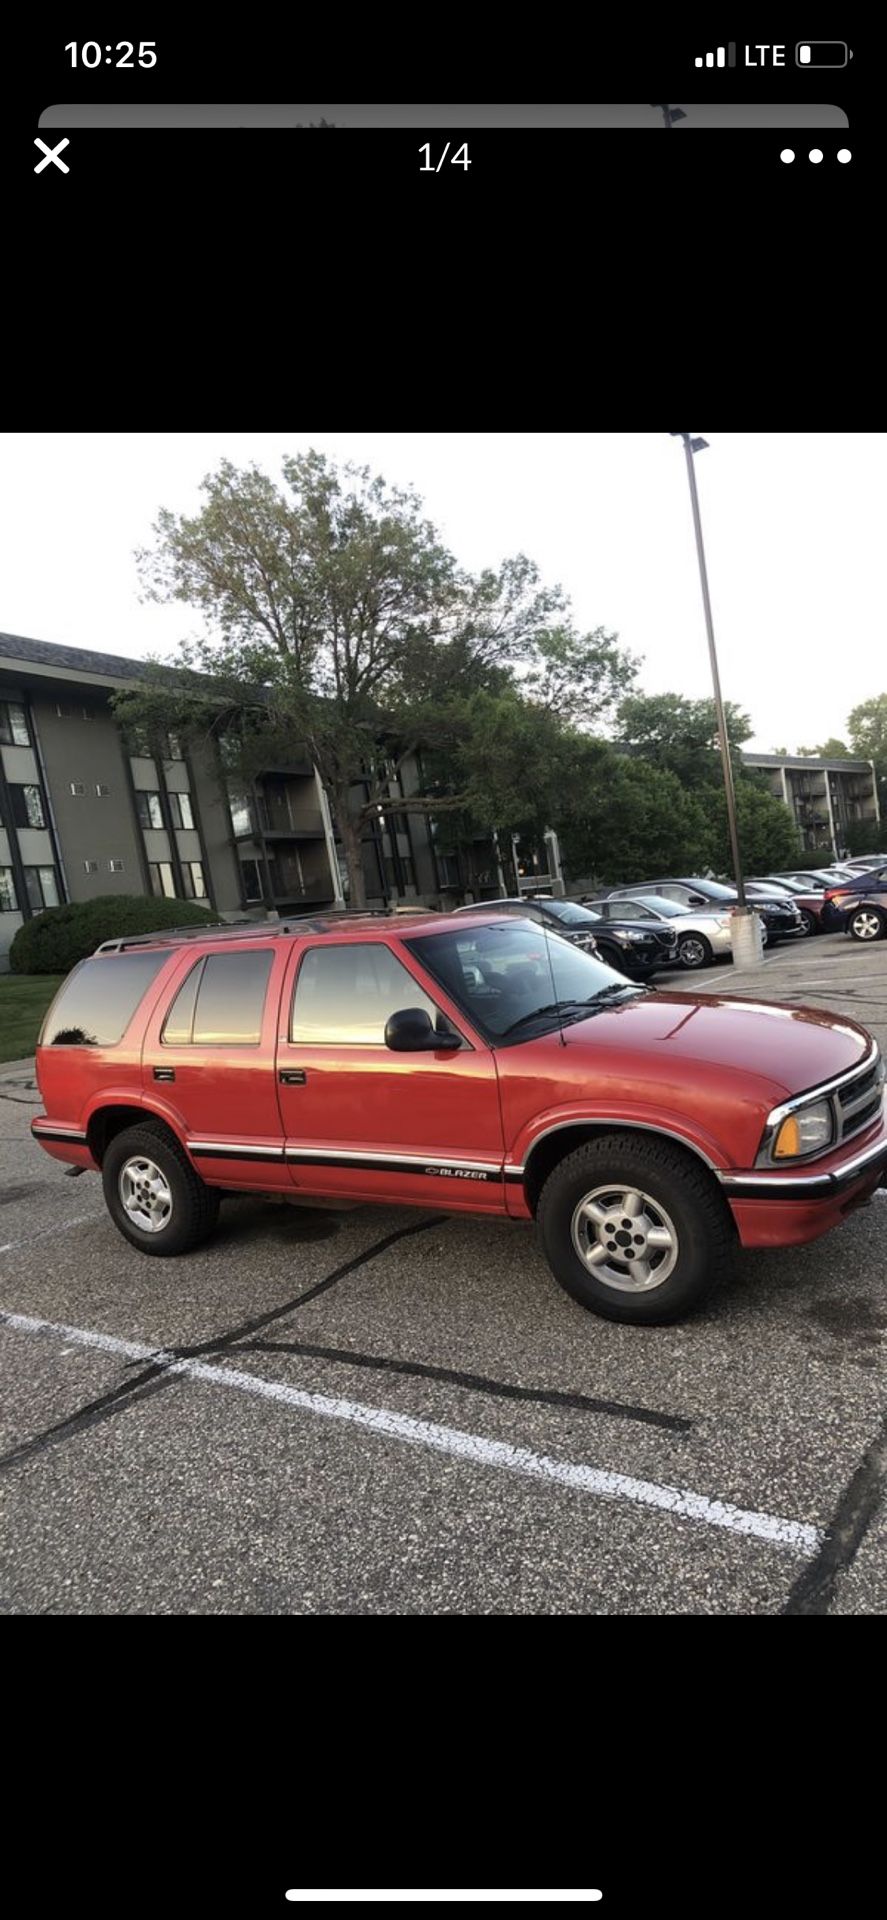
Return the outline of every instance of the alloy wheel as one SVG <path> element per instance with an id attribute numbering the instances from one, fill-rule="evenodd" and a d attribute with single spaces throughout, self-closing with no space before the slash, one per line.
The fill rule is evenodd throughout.
<path id="1" fill-rule="evenodd" d="M 678 1258 L 678 1236 L 673 1222 L 660 1203 L 639 1187 L 598 1187 L 583 1196 L 574 1210 L 571 1226 L 572 1244 L 591 1276 L 618 1291 L 649 1292 L 663 1283 L 673 1271 Z"/>
<path id="2" fill-rule="evenodd" d="M 131 1223 L 144 1232 L 157 1233 L 169 1224 L 172 1214 L 172 1194 L 166 1178 L 156 1163 L 144 1156 L 135 1156 L 125 1161 L 121 1168 L 118 1180 L 118 1188 L 121 1204 Z"/>
<path id="3" fill-rule="evenodd" d="M 851 930 L 855 938 L 865 941 L 877 939 L 881 930 L 881 920 L 879 915 L 871 910 L 863 909 L 854 915 L 851 922 Z"/>

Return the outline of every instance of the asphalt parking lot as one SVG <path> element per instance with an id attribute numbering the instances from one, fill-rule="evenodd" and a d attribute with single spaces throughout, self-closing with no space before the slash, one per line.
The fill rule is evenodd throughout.
<path id="1" fill-rule="evenodd" d="M 697 1318 L 663 1330 L 620 1327 L 586 1314 L 555 1285 L 529 1227 L 366 1206 L 342 1212 L 237 1199 L 225 1205 L 215 1238 L 184 1260 L 147 1260 L 128 1247 L 106 1217 L 98 1178 L 70 1179 L 32 1143 L 27 1124 L 40 1099 L 24 1065 L 0 1078 L 0 1608 L 7 1613 L 878 1613 L 887 1609 L 885 1378 L 887 1188 L 834 1234 L 806 1248 L 741 1255 L 736 1277 Z M 866 949 L 832 934 L 768 954 L 760 970 L 660 976 L 661 987 L 798 1001 L 862 1021 L 887 1049 L 887 942 Z"/>

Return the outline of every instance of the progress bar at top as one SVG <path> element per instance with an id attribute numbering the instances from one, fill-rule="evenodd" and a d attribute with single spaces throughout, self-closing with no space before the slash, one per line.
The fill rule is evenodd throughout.
<path id="1" fill-rule="evenodd" d="M 695 57 L 695 64 L 696 68 L 709 67 L 736 67 L 736 43 L 730 42 L 725 46 L 720 46 L 713 52 L 709 52 L 702 56 Z"/>
<path id="2" fill-rule="evenodd" d="M 290 1889 L 285 1892 L 287 1901 L 312 1903 L 318 1901 L 349 1904 L 356 1902 L 432 1902 L 451 1903 L 491 1901 L 496 1902 L 534 1902 L 538 1903 L 600 1901 L 602 1897 L 601 1889 L 585 1890 L 449 1890 L 306 1890 Z"/>

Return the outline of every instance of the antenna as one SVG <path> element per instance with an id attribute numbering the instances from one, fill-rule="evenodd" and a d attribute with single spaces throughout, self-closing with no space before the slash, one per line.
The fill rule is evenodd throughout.
<path id="1" fill-rule="evenodd" d="M 560 1013 L 559 995 L 556 987 L 554 971 L 550 948 L 550 939 L 548 927 L 543 914 L 541 923 L 544 936 L 552 989 L 552 998 L 558 1009 L 558 1027 L 561 1046 L 566 1046 L 565 1038 Z"/>

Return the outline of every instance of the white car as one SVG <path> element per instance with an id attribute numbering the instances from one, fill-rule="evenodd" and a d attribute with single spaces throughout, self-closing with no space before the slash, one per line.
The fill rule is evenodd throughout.
<path id="1" fill-rule="evenodd" d="M 668 922 L 678 941 L 677 963 L 688 969 L 696 969 L 710 964 L 715 958 L 732 958 L 731 913 L 685 909 L 672 900 L 653 894 L 632 896 L 628 890 L 601 900 L 582 900 L 605 918 L 649 919 L 659 923 Z"/>

